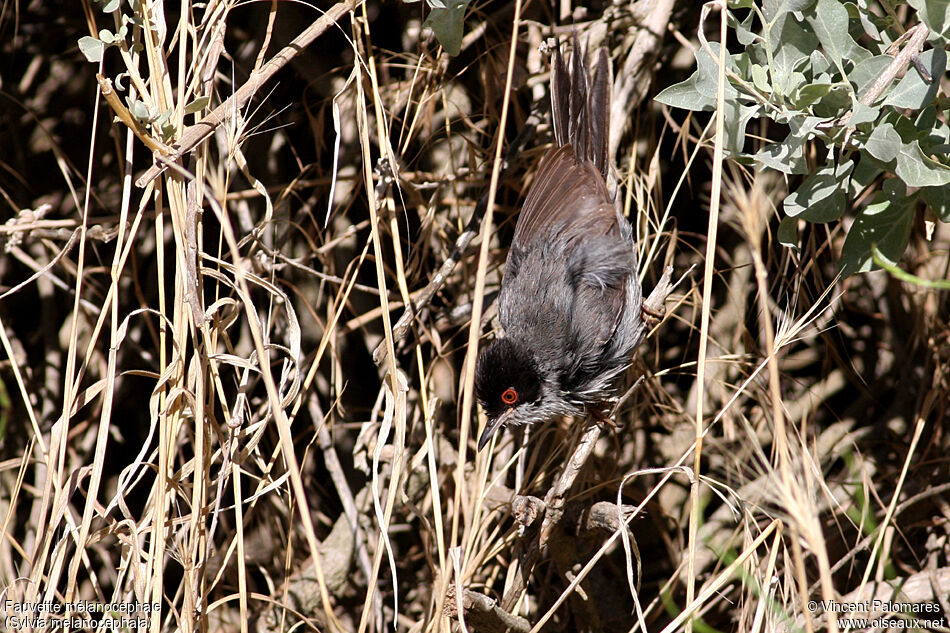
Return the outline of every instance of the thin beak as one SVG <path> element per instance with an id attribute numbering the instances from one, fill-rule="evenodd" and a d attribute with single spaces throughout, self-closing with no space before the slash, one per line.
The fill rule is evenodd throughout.
<path id="1" fill-rule="evenodd" d="M 513 409 L 510 408 L 505 410 L 502 414 L 493 419 L 489 418 L 485 428 L 478 442 L 477 450 L 481 451 L 488 443 L 497 430 L 507 424 L 513 414 Z"/>

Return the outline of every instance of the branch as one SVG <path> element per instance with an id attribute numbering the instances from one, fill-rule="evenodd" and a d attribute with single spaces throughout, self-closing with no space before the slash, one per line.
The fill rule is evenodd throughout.
<path id="1" fill-rule="evenodd" d="M 870 106 L 881 96 L 886 88 L 897 76 L 905 71 L 908 65 L 917 59 L 930 32 L 925 23 L 921 22 L 906 33 L 909 41 L 900 52 L 894 58 L 890 64 L 872 85 L 864 96 L 860 100 L 862 104 Z"/>
<path id="2" fill-rule="evenodd" d="M 908 42 L 894 58 L 861 98 L 859 102 L 869 107 L 874 103 L 897 76 L 905 72 L 909 64 L 913 64 L 921 74 L 925 81 L 929 82 L 934 80 L 922 66 L 919 55 L 927 38 L 930 34 L 929 28 L 922 22 L 907 31 L 893 44 L 892 48 L 904 40 Z M 852 116 L 852 112 L 847 112 L 837 121 L 833 121 L 832 125 L 847 125 Z"/>
<path id="3" fill-rule="evenodd" d="M 532 627 L 526 619 L 511 613 L 497 606 L 496 601 L 482 594 L 469 590 L 464 590 L 464 596 L 462 602 L 465 622 L 473 630 L 483 633 L 527 633 Z M 450 583 L 443 609 L 443 615 L 458 620 L 458 606 L 455 585 Z"/>
<path id="4" fill-rule="evenodd" d="M 235 93 L 196 124 L 185 128 L 170 153 L 164 154 L 155 154 L 156 163 L 136 180 L 136 186 L 143 188 L 165 171 L 169 163 L 174 163 L 190 152 L 220 126 L 245 106 L 261 87 L 291 60 L 302 52 L 315 40 L 338 21 L 343 15 L 354 10 L 361 0 L 343 0 L 332 7 L 294 40 L 275 55 L 256 71 L 252 72 L 248 79 Z"/>

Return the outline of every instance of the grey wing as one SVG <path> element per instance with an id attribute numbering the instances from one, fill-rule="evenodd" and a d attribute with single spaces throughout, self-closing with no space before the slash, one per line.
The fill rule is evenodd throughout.
<path id="1" fill-rule="evenodd" d="M 577 242 L 571 252 L 569 269 L 575 296 L 571 312 L 572 340 L 572 357 L 575 361 L 572 373 L 579 374 L 604 373 L 604 380 L 612 379 L 615 369 L 620 370 L 629 359 L 638 338 L 635 331 L 642 323 L 641 306 L 642 294 L 637 274 L 637 262 L 635 246 L 632 240 L 616 233 Z M 621 222 L 629 228 L 626 220 L 619 218 Z"/>
<path id="2" fill-rule="evenodd" d="M 543 311 L 555 311 L 563 321 L 572 318 L 576 282 L 590 282 L 598 286 L 613 273 L 598 269 L 597 261 L 583 256 L 586 251 L 578 248 L 586 241 L 611 237 L 614 242 L 622 235 L 616 211 L 599 173 L 589 161 L 578 163 L 568 145 L 555 150 L 550 150 L 543 159 L 518 219 L 507 260 L 499 300 L 499 308 L 503 326 L 507 331 L 513 321 L 512 313 L 509 296 L 515 294 L 535 305 L 523 307 L 533 310 L 536 304 Z M 618 294 L 609 298 L 618 311 L 624 297 Z M 546 321 L 547 315 L 536 319 L 532 311 L 529 321 Z"/>
<path id="3" fill-rule="evenodd" d="M 546 155 L 531 187 L 517 224 L 504 275 L 499 305 L 501 321 L 506 330 L 515 325 L 526 330 L 543 330 L 546 339 L 538 339 L 540 344 L 549 343 L 567 353 L 563 359 L 568 373 L 586 372 L 603 365 L 605 359 L 626 351 L 631 314 L 640 319 L 640 289 L 636 273 L 637 264 L 632 229 L 626 219 L 619 215 L 599 172 L 590 161 L 577 162 L 571 146 L 565 146 Z"/>
<path id="4" fill-rule="evenodd" d="M 519 260 L 526 251 L 548 244 L 573 226 L 593 231 L 591 235 L 613 233 L 619 234 L 620 230 L 614 205 L 602 177 L 590 161 L 577 162 L 570 144 L 554 150 L 550 150 L 542 160 L 535 179 L 530 188 L 517 222 L 506 269 L 511 267 L 517 273 Z"/>

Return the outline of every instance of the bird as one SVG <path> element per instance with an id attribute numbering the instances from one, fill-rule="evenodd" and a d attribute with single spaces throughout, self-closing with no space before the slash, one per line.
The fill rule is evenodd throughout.
<path id="1" fill-rule="evenodd" d="M 501 427 L 539 423 L 560 416 L 590 415 L 606 423 L 609 404 L 615 400 L 619 384 L 645 331 L 635 238 L 632 226 L 619 209 L 607 186 L 611 71 L 607 50 L 599 47 L 592 65 L 587 64 L 587 50 L 581 51 L 575 35 L 570 70 L 558 45 L 553 52 L 551 76 L 551 117 L 555 143 L 543 156 L 516 223 L 497 299 L 498 319 L 502 330 L 478 356 L 475 379 L 476 396 L 488 419 L 477 446 L 480 452 Z"/>

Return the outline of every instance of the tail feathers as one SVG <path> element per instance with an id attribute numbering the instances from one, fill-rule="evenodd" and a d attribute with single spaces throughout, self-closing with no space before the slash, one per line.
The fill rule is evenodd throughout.
<path id="1" fill-rule="evenodd" d="M 570 135 L 569 131 L 571 118 L 570 111 L 571 77 L 563 58 L 559 44 L 554 53 L 550 93 L 551 99 L 552 120 L 554 131 L 555 141 L 558 146 L 568 145 Z"/>
<path id="2" fill-rule="evenodd" d="M 597 59 L 590 88 L 589 113 L 591 148 L 595 165 L 606 178 L 608 167 L 608 157 L 610 122 L 611 69 L 606 49 L 601 47 L 597 54 Z"/>
<path id="3" fill-rule="evenodd" d="M 587 64 L 587 51 L 581 48 L 575 35 L 570 72 L 558 46 L 554 54 L 551 92 L 553 125 L 556 143 L 560 146 L 569 144 L 573 146 L 575 157 L 580 162 L 591 161 L 602 175 L 606 176 L 608 165 L 608 148 L 611 71 L 606 49 L 602 48 L 597 51 L 592 73 Z"/>

